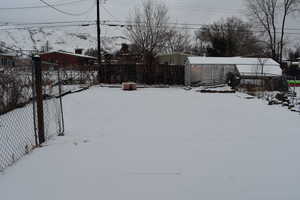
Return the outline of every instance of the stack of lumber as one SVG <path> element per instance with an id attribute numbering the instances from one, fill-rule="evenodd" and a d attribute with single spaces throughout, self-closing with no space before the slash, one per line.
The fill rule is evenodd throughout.
<path id="1" fill-rule="evenodd" d="M 122 83 L 122 89 L 126 91 L 130 91 L 138 89 L 137 88 L 137 87 L 136 83 L 132 82 L 126 82 Z"/>

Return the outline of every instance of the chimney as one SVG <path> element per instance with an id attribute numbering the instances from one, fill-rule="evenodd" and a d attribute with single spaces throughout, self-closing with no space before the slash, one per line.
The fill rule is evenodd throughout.
<path id="1" fill-rule="evenodd" d="M 75 54 L 79 54 L 82 55 L 83 51 L 84 50 L 80 48 L 76 48 L 78 49 L 75 49 Z"/>

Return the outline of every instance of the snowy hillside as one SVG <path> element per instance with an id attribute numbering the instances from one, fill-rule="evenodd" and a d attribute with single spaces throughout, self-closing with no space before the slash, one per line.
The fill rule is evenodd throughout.
<path id="1" fill-rule="evenodd" d="M 65 27 L 55 28 L 51 27 L 43 28 L 29 28 L 24 27 L 20 28 L 16 26 L 12 25 L 1 25 L 0 38 L 0 47 L 16 49 L 29 50 L 40 50 L 45 47 L 47 42 L 51 50 L 61 50 L 73 52 L 75 48 L 81 48 L 85 49 L 92 48 L 96 48 L 97 44 L 96 29 L 95 27 Z M 120 49 L 122 43 L 127 43 L 129 42 L 125 37 L 121 36 L 114 36 L 108 35 L 106 30 L 101 37 L 101 43 L 104 50 L 112 53 Z"/>

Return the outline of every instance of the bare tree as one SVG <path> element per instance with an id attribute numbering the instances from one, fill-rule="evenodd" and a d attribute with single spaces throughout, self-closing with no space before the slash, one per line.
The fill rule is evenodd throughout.
<path id="1" fill-rule="evenodd" d="M 190 50 L 191 48 L 191 38 L 189 32 L 185 29 L 182 31 L 178 30 L 175 25 L 174 28 L 173 26 L 170 31 L 169 29 L 169 35 L 167 38 L 165 50 L 165 52 L 169 53 L 180 52 L 185 52 Z"/>
<path id="2" fill-rule="evenodd" d="M 212 24 L 206 25 L 202 27 L 202 28 L 195 32 L 196 38 L 201 41 L 206 43 L 207 53 L 210 56 L 250 56 L 258 54 L 262 46 L 258 39 L 254 34 L 252 30 L 252 26 L 248 23 L 244 22 L 240 19 L 233 17 L 228 18 L 220 20 Z"/>
<path id="3" fill-rule="evenodd" d="M 164 3 L 159 3 L 149 0 L 145 0 L 141 8 L 137 7 L 136 6 L 134 14 L 130 18 L 133 23 L 128 30 L 128 36 L 132 43 L 136 46 L 138 51 L 142 54 L 144 58 L 144 62 L 151 65 L 156 54 L 160 52 L 165 47 L 167 42 L 170 35 L 170 28 L 171 27 L 167 26 L 169 20 L 168 13 L 168 9 Z"/>
<path id="4" fill-rule="evenodd" d="M 263 28 L 263 32 L 268 38 L 268 44 L 272 58 L 281 63 L 282 63 L 283 54 L 283 50 L 285 45 L 285 33 L 286 23 L 287 17 L 293 13 L 297 10 L 299 6 L 300 0 L 246 0 L 247 8 L 250 19 L 255 21 L 259 26 Z"/>

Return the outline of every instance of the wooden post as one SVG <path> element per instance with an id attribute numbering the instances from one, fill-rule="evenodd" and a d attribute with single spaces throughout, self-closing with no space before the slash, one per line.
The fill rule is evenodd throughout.
<path id="1" fill-rule="evenodd" d="M 42 77 L 41 60 L 39 56 L 34 56 L 33 59 L 34 66 L 35 72 L 35 91 L 36 95 L 37 111 L 37 123 L 38 133 L 39 145 L 40 145 L 45 142 L 44 122 L 43 100 L 42 81 Z"/>

